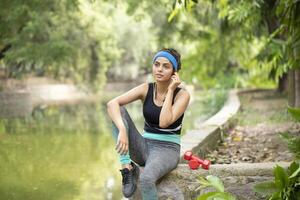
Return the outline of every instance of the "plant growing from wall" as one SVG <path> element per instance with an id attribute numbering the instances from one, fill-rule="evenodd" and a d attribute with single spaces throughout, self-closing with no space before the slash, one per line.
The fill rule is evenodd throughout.
<path id="1" fill-rule="evenodd" d="M 200 185 L 196 190 L 202 189 L 208 187 L 212 187 L 217 191 L 209 192 L 208 192 L 199 196 L 198 196 L 197 200 L 236 200 L 236 198 L 231 194 L 227 192 L 225 192 L 223 183 L 222 182 L 218 177 L 211 175 L 209 175 L 205 177 L 207 178 L 199 177 L 198 181 L 199 180 Z"/>
<path id="2" fill-rule="evenodd" d="M 255 185 L 254 190 L 259 193 L 263 194 L 270 200 L 275 200 L 279 199 L 286 200 L 300 200 L 300 137 L 291 135 L 287 133 L 281 134 L 281 136 L 287 143 L 289 149 L 294 155 L 295 159 L 290 165 L 286 171 L 280 166 L 277 165 L 274 169 L 274 180 L 272 181 L 260 183 Z M 296 108 L 288 107 L 289 112 L 295 120 L 300 122 L 300 108 Z"/>

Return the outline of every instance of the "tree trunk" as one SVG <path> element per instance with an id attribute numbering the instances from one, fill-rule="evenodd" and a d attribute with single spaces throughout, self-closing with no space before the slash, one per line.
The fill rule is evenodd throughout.
<path id="1" fill-rule="evenodd" d="M 11 44 L 8 44 L 4 46 L 5 47 L 1 49 L 0 52 L 0 60 L 5 57 L 5 53 L 11 48 Z"/>
<path id="2" fill-rule="evenodd" d="M 278 83 L 277 90 L 279 93 L 287 92 L 289 87 L 288 84 L 288 73 L 284 73 L 279 79 Z"/>
<path id="3" fill-rule="evenodd" d="M 288 102 L 289 106 L 294 107 L 299 107 L 300 109 L 300 69 L 291 69 L 289 72 L 288 81 L 289 85 Z"/>
<path id="4" fill-rule="evenodd" d="M 294 93 L 295 89 L 294 84 L 295 83 L 294 76 L 294 69 L 290 69 L 288 73 L 288 86 L 289 84 L 288 89 L 288 105 L 292 107 L 294 107 L 295 103 L 295 91 Z"/>
<path id="5" fill-rule="evenodd" d="M 91 46 L 90 44 L 91 56 L 91 62 L 89 72 L 89 79 L 90 83 L 92 83 L 93 84 L 97 78 L 97 74 L 98 76 L 100 66 L 99 57 L 98 57 L 96 48 L 97 44 L 92 44 Z"/>

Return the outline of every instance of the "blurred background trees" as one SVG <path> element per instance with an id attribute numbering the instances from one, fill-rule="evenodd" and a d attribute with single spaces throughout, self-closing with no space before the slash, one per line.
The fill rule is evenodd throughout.
<path id="1" fill-rule="evenodd" d="M 58 0 L 40 1 L 31 0 L 27 1 L 5 1 L 1 1 L 0 16 L 0 52 L 1 66 L 8 78 L 20 78 L 27 74 L 38 76 L 48 76 L 62 80 L 69 79 L 77 83 L 84 83 L 88 84 L 94 88 L 101 88 L 106 80 L 106 72 L 112 77 L 123 75 L 126 68 L 128 78 L 135 78 L 138 71 L 148 54 L 156 48 L 154 41 L 155 31 L 150 31 L 151 25 L 151 20 L 147 17 L 142 20 L 138 20 L 139 16 L 135 14 L 129 15 L 126 12 L 126 3 L 114 4 L 106 2 L 94 1 L 71 1 L 67 0 L 59 1 Z"/>
<path id="2" fill-rule="evenodd" d="M 226 61 L 225 66 L 232 66 L 231 63 L 236 63 L 241 73 L 235 74 L 235 84 L 240 83 L 244 86 L 250 83 L 261 83 L 266 86 L 267 80 L 273 80 L 276 84 L 278 92 L 283 92 L 288 93 L 289 99 L 289 104 L 292 106 L 300 107 L 300 62 L 300 2 L 296 0 L 278 0 L 230 1 L 226 0 L 212 1 L 207 1 L 175 0 L 173 12 L 170 16 L 175 16 L 178 11 L 185 12 L 189 12 L 192 17 L 201 23 L 201 19 L 207 19 L 206 14 L 203 18 L 199 10 L 203 9 L 205 4 L 208 5 L 206 10 L 211 9 L 218 14 L 213 18 L 218 20 L 219 33 L 220 35 L 218 42 L 227 38 L 230 39 L 224 42 L 226 50 L 221 53 L 230 52 L 222 61 Z M 247 77 L 243 79 L 243 74 Z M 210 15 L 212 12 L 207 11 Z"/>
<path id="3" fill-rule="evenodd" d="M 40 1 L 30 0 L 25 2 L 17 0 L 1 0 L 0 15 L 0 69 L 5 70 L 5 78 L 21 78 L 28 75 L 35 76 L 49 76 L 59 80 L 70 80 L 76 83 L 83 83 L 98 91 L 107 81 L 124 80 L 134 80 L 143 75 L 151 72 L 151 59 L 156 50 L 165 47 L 174 47 L 182 53 L 183 62 L 182 79 L 200 88 L 253 88 L 257 87 L 276 88 L 280 92 L 289 93 L 290 105 L 300 106 L 300 87 L 299 68 L 300 46 L 299 19 L 300 11 L 299 1 L 293 0 L 256 0 L 252 1 L 204 0 L 179 0 L 169 1 L 165 0 L 143 1 L 132 0 L 124 2 L 115 1 L 51 0 Z"/>

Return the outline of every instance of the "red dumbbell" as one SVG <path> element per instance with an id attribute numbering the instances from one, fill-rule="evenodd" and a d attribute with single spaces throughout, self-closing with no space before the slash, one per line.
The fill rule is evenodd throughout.
<path id="1" fill-rule="evenodd" d="M 202 168 L 208 170 L 211 163 L 209 160 L 203 160 L 199 158 L 198 157 L 193 155 L 191 151 L 186 151 L 184 155 L 184 159 L 189 161 L 189 167 L 192 169 L 196 169 L 201 165 Z"/>

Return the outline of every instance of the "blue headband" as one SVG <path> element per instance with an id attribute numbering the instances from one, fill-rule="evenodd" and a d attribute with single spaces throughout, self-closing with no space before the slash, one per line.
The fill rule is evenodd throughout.
<path id="1" fill-rule="evenodd" d="M 153 63 L 155 62 L 158 57 L 164 57 L 168 59 L 172 64 L 175 71 L 177 71 L 178 64 L 174 56 L 168 52 L 164 51 L 160 51 L 157 53 L 156 54 L 153 59 Z"/>

